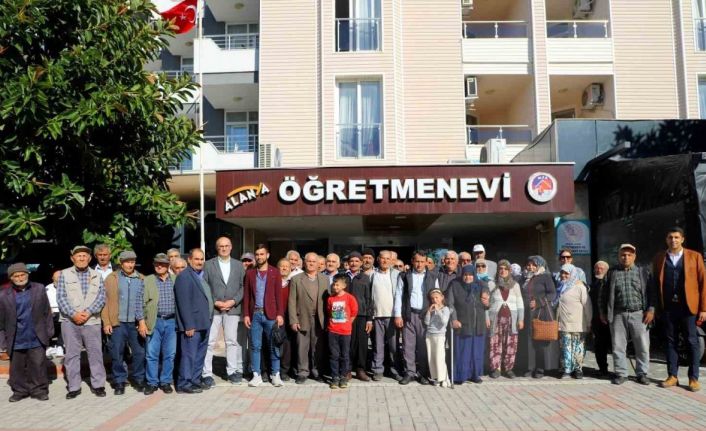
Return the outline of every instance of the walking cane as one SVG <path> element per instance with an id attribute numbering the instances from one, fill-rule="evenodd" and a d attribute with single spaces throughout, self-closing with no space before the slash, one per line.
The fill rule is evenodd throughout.
<path id="1" fill-rule="evenodd" d="M 451 388 L 454 389 L 454 332 L 453 327 L 451 324 L 450 334 L 451 332 L 450 343 L 450 353 L 451 359 L 450 357 L 451 367 L 451 373 L 450 377 L 451 383 Z"/>

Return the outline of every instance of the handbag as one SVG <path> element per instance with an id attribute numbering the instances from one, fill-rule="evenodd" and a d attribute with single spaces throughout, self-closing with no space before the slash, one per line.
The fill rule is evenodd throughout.
<path id="1" fill-rule="evenodd" d="M 553 316 L 546 299 L 544 299 L 544 307 L 541 308 L 536 318 L 532 318 L 532 339 L 535 341 L 554 341 L 558 340 L 559 327 L 558 322 Z M 545 321 L 540 319 L 544 308 L 547 312 L 551 320 Z"/>
<path id="2" fill-rule="evenodd" d="M 285 325 L 279 326 L 276 324 L 273 325 L 271 334 L 272 336 L 272 342 L 276 347 L 280 347 L 284 342 L 287 338 L 287 334 Z"/>

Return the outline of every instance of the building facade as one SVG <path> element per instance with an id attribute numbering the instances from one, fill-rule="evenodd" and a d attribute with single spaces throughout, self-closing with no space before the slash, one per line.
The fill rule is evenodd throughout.
<path id="1" fill-rule="evenodd" d="M 286 247 L 308 244 L 335 250 L 331 235 L 311 232 L 299 237 L 283 222 L 238 220 L 237 211 L 224 212 L 224 196 L 218 196 L 218 172 L 232 170 L 252 172 L 252 183 L 257 183 L 257 169 L 339 168 L 345 178 L 353 167 L 398 167 L 463 165 L 471 169 L 479 162 L 509 163 L 517 153 L 537 138 L 556 119 L 706 119 L 706 0 L 289 0 L 205 0 L 204 39 L 197 39 L 195 31 L 175 37 L 157 62 L 146 67 L 172 74 L 203 73 L 204 95 L 203 109 L 205 145 L 173 173 L 172 189 L 189 202 L 198 202 L 198 168 L 202 162 L 206 173 L 207 212 L 213 217 L 239 227 L 244 249 L 261 239 Z M 552 219 L 581 209 L 563 209 L 559 212 L 536 211 L 537 216 L 498 215 L 493 222 L 497 229 L 475 237 L 486 242 L 499 232 L 548 224 L 529 233 L 539 251 L 549 252 L 553 242 Z M 366 230 L 364 222 L 360 229 L 345 236 L 370 245 L 422 246 L 423 228 L 399 233 Z M 446 246 L 467 245 L 458 233 L 463 224 L 444 230 L 430 230 Z M 341 219 L 329 214 L 316 221 L 321 230 L 335 232 Z M 469 231 L 483 225 L 481 216 L 469 210 Z M 184 111 L 196 120 L 198 105 L 187 103 Z"/>

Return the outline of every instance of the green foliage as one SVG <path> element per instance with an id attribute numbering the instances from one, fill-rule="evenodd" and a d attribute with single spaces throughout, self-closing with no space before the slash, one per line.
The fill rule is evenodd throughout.
<path id="1" fill-rule="evenodd" d="M 178 115 L 183 103 L 196 88 L 187 76 L 174 81 L 143 70 L 144 64 L 155 59 L 172 33 L 168 22 L 153 19 L 153 5 L 147 0 L 1 0 L 0 5 L 0 197 L 0 251 L 17 250 L 33 239 L 48 239 L 63 244 L 105 242 L 114 245 L 114 254 L 136 242 L 149 243 L 157 227 L 182 225 L 193 220 L 182 201 L 168 191 L 169 167 L 178 165 L 200 141 L 200 133 L 188 118 Z"/>

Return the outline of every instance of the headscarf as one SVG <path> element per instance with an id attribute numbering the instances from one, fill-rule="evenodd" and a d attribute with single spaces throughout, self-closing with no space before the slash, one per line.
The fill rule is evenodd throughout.
<path id="1" fill-rule="evenodd" d="M 512 263 L 510 267 L 511 267 L 511 274 L 515 277 L 520 277 L 522 274 L 522 269 L 520 265 L 516 263 Z"/>
<path id="2" fill-rule="evenodd" d="M 566 280 L 561 280 L 558 284 L 557 291 L 557 295 L 553 301 L 553 305 L 556 306 L 559 302 L 561 295 L 575 285 L 579 280 L 579 276 L 578 269 L 574 265 L 570 264 L 565 264 L 561 266 L 560 273 L 565 272 L 569 274 L 569 278 Z"/>
<path id="3" fill-rule="evenodd" d="M 472 295 L 474 293 L 480 293 L 481 287 L 476 276 L 475 270 L 475 266 L 471 264 L 467 265 L 464 265 L 461 272 L 461 276 L 458 280 L 463 288 L 465 289 L 468 295 Z M 463 280 L 463 275 L 469 273 L 474 274 L 474 280 L 470 283 L 466 283 L 464 279 Z"/>
<path id="4" fill-rule="evenodd" d="M 485 282 L 489 281 L 490 277 L 487 271 L 488 270 L 487 265 L 485 259 L 477 259 L 474 263 L 475 268 L 476 266 L 476 273 L 475 271 L 476 279 L 477 279 L 481 281 L 485 281 Z M 486 272 L 484 273 L 479 273 L 477 269 L 477 264 L 485 264 L 486 266 Z"/>
<path id="5" fill-rule="evenodd" d="M 516 283 L 510 271 L 506 278 L 501 277 L 499 271 L 497 271 L 496 278 L 496 282 L 499 287 L 503 289 L 510 289 Z M 511 265 L 508 260 L 502 259 L 497 264 L 498 269 L 501 267 L 505 267 L 511 270 Z"/>
<path id="6" fill-rule="evenodd" d="M 536 275 L 544 273 L 546 265 L 546 260 L 542 257 L 538 255 L 532 255 L 527 258 L 527 262 L 530 262 L 537 266 L 537 270 L 534 272 L 527 270 L 525 272 L 525 280 L 522 287 L 526 289 L 531 279 Z"/>

